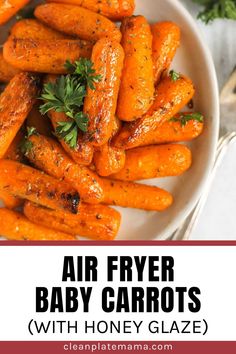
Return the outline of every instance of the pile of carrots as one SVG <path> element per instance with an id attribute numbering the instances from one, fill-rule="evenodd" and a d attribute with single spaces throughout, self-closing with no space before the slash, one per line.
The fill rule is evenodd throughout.
<path id="1" fill-rule="evenodd" d="M 143 16 L 133 16 L 135 5 L 134 0 L 47 0 L 46 4 L 37 5 L 32 19 L 22 19 L 14 24 L 0 54 L 0 79 L 6 86 L 0 97 L 0 198 L 6 207 L 0 209 L 0 235 L 17 240 L 75 240 L 77 235 L 97 240 L 113 240 L 118 232 L 122 215 L 108 205 L 156 211 L 163 211 L 172 205 L 173 198 L 170 193 L 157 187 L 136 182 L 140 180 L 180 175 L 190 168 L 192 160 L 191 151 L 179 142 L 192 140 L 200 135 L 203 129 L 203 122 L 189 119 L 183 125 L 180 118 L 190 113 L 179 113 L 192 100 L 195 90 L 192 81 L 179 73 L 176 78 L 168 73 L 170 66 L 180 42 L 180 30 L 176 24 L 169 22 L 159 22 L 151 26 Z M 59 75 L 66 74 L 65 62 L 69 59 L 72 63 L 82 57 L 89 58 L 101 80 L 95 84 L 95 91 L 88 87 L 83 109 L 89 118 L 88 132 L 79 134 L 76 148 L 72 149 L 64 140 L 55 136 L 55 130 L 60 122 L 71 121 L 64 113 L 49 110 L 47 118 L 39 113 L 39 99 L 43 82 L 54 82 Z M 10 0 L 0 5 L 0 26 L 5 23 L 30 0 Z M 38 131 L 27 139 L 31 146 L 26 156 L 20 147 L 27 127 L 34 127 Z M 116 21 L 121 21 L 120 29 Z"/>

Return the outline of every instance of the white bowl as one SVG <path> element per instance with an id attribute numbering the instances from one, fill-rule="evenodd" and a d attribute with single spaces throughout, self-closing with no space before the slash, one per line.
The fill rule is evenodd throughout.
<path id="1" fill-rule="evenodd" d="M 174 203 L 172 207 L 162 213 L 150 212 L 128 209 L 116 208 L 122 212 L 122 225 L 117 239 L 122 240 L 142 240 L 165 239 L 169 238 L 174 231 L 178 228 L 194 207 L 200 195 L 213 164 L 219 132 L 219 100 L 218 87 L 214 65 L 209 51 L 201 37 L 199 29 L 191 16 L 179 1 L 175 0 L 136 0 L 137 5 L 136 10 L 136 14 L 141 14 L 147 17 L 150 22 L 165 21 L 172 21 L 178 24 L 182 32 L 181 46 L 178 51 L 172 66 L 176 70 L 189 76 L 193 81 L 196 88 L 196 94 L 194 98 L 194 109 L 204 114 L 205 118 L 205 128 L 202 136 L 189 144 L 193 154 L 193 164 L 190 170 L 186 173 L 179 177 L 175 177 L 145 181 L 143 182 L 163 188 L 174 194 Z"/>
<path id="2" fill-rule="evenodd" d="M 193 208 L 199 197 L 206 181 L 213 164 L 218 136 L 219 128 L 219 106 L 217 81 L 213 62 L 208 49 L 205 45 L 199 33 L 199 29 L 190 15 L 178 0 L 136 0 L 136 14 L 141 14 L 147 17 L 150 22 L 154 22 L 166 20 L 175 22 L 180 26 L 182 34 L 181 46 L 172 65 L 175 70 L 187 75 L 193 80 L 196 88 L 196 94 L 194 98 L 194 109 L 204 114 L 205 118 L 205 128 L 202 136 L 190 144 L 193 155 L 193 164 L 190 170 L 182 176 L 177 177 L 144 181 L 144 183 L 164 188 L 173 194 L 174 198 L 174 203 L 172 207 L 163 213 L 151 212 L 147 212 L 133 209 L 115 208 L 122 213 L 122 224 L 117 239 L 120 240 L 141 240 L 168 239 L 171 235 L 184 220 Z M 8 25 L 5 32 L 1 28 L 0 41 L 5 37 Z"/>

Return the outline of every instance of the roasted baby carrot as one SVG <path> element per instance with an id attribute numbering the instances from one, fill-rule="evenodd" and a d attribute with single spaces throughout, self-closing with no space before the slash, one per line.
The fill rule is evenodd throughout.
<path id="1" fill-rule="evenodd" d="M 6 22 L 12 17 L 22 8 L 28 3 L 29 3 L 30 0 L 1 0 L 0 5 L 0 25 L 4 24 Z"/>
<path id="2" fill-rule="evenodd" d="M 162 124 L 170 119 L 182 109 L 192 98 L 195 91 L 192 81 L 186 77 L 180 76 L 177 80 L 173 80 L 169 75 L 160 82 L 157 88 L 155 101 L 147 113 L 141 118 L 134 122 L 125 125 L 114 139 L 113 144 L 117 147 L 125 149 L 133 148 L 142 145 L 146 145 L 155 130 Z"/>
<path id="3" fill-rule="evenodd" d="M 56 230 L 65 232 L 69 234 L 85 237 L 88 237 L 95 240 L 113 240 L 117 234 L 119 229 L 121 218 L 120 213 L 115 210 L 104 205 L 93 205 L 81 204 L 80 208 L 80 212 L 78 215 L 74 215 L 60 211 L 56 211 L 41 207 L 35 204 L 26 201 L 24 208 L 24 213 L 27 217 L 31 221 Z"/>
<path id="4" fill-rule="evenodd" d="M 157 144 L 170 143 L 188 141 L 192 140 L 198 137 L 203 131 L 204 123 L 195 119 L 189 120 L 185 124 L 181 124 L 181 120 L 178 118 L 181 116 L 189 115 L 189 112 L 183 112 L 185 113 L 178 114 L 172 119 L 169 120 L 159 126 L 152 132 L 141 146 Z"/>
<path id="5" fill-rule="evenodd" d="M 9 82 L 15 75 L 19 73 L 19 69 L 16 68 L 8 64 L 5 60 L 3 56 L 3 52 L 1 48 L 0 53 L 0 82 Z"/>
<path id="6" fill-rule="evenodd" d="M 148 210 L 158 211 L 162 211 L 171 206 L 173 199 L 170 193 L 157 187 L 141 184 L 130 182 L 123 181 L 119 181 L 108 179 L 103 178 L 104 199 L 103 203 L 105 204 L 133 208 Z"/>
<path id="7" fill-rule="evenodd" d="M 96 149 L 94 155 L 94 163 L 96 168 L 96 172 L 101 176 L 105 177 L 118 172 L 124 167 L 126 157 L 125 150 L 120 149 L 112 146 L 108 143 L 106 143 L 106 144 Z"/>
<path id="8" fill-rule="evenodd" d="M 172 22 L 160 22 L 151 26 L 153 37 L 153 55 L 154 75 L 154 79 L 156 84 L 158 83 L 162 75 L 165 71 L 169 69 L 171 63 L 180 44 L 180 34 L 181 36 L 180 30 L 178 26 Z"/>
<path id="9" fill-rule="evenodd" d="M 38 134 L 29 136 L 28 140 L 31 144 L 31 148 L 28 150 L 27 155 L 28 159 L 39 169 L 54 177 L 65 180 L 69 183 L 77 190 L 84 201 L 90 203 L 98 203 L 102 200 L 103 192 L 99 178 L 94 172 L 90 171 L 87 167 L 74 163 L 68 156 L 60 145 L 54 140 Z"/>
<path id="10" fill-rule="evenodd" d="M 96 171 L 100 176 L 104 176 L 105 177 L 118 172 L 124 167 L 125 161 L 125 156 L 126 158 L 125 151 L 122 149 L 116 148 L 112 146 L 110 140 L 107 143 L 102 146 L 95 149 L 93 163 L 94 161 L 94 166 Z M 115 118 L 114 123 L 113 131 L 112 132 L 112 136 L 114 136 L 120 130 L 121 126 L 121 121 L 117 118 Z"/>
<path id="11" fill-rule="evenodd" d="M 25 134 L 24 133 L 24 129 L 21 128 L 18 132 L 15 137 L 4 156 L 5 159 L 21 162 L 25 161 L 25 158 L 21 148 L 22 142 L 24 138 Z"/>
<path id="12" fill-rule="evenodd" d="M 4 58 L 9 64 L 14 66 L 21 70 L 46 73 L 63 74 L 67 72 L 65 65 L 66 60 L 73 62 L 81 57 L 90 58 L 92 46 L 87 41 L 66 39 L 62 40 L 38 40 L 30 38 L 17 38 L 10 36 L 6 43 L 4 44 L 3 51 Z"/>
<path id="13" fill-rule="evenodd" d="M 109 37 L 119 42 L 121 39 L 121 34 L 119 30 L 113 22 L 99 14 L 93 12 L 87 9 L 77 6 L 62 4 L 51 3 L 49 4 L 44 4 L 37 7 L 35 11 L 35 16 L 41 21 L 47 25 L 61 32 L 74 36 L 87 40 L 96 41 L 104 37 Z"/>
<path id="14" fill-rule="evenodd" d="M 36 40 L 47 40 L 51 39 L 52 40 L 65 39 L 68 37 L 67 36 L 61 33 L 46 26 L 37 20 L 35 19 L 23 19 L 23 20 L 16 22 L 12 27 L 10 31 L 11 35 L 17 38 L 32 38 Z"/>
<path id="15" fill-rule="evenodd" d="M 27 118 L 26 123 L 28 127 L 32 127 L 35 128 L 38 133 L 47 136 L 52 136 L 52 129 L 53 129 L 50 121 L 47 116 L 42 116 L 39 111 L 39 105 L 38 103 L 34 105 Z"/>
<path id="16" fill-rule="evenodd" d="M 110 178 L 115 179 L 128 181 L 132 181 L 162 177 L 177 176 L 183 173 L 190 168 L 192 160 L 191 152 L 186 146 L 178 144 L 170 144 L 166 145 L 141 147 L 133 149 L 127 151 L 126 156 L 126 162 L 124 168 L 119 172 L 111 176 Z"/>
<path id="17" fill-rule="evenodd" d="M 80 132 L 79 135 L 76 148 L 74 149 L 69 146 L 63 139 L 59 139 L 60 142 L 62 146 L 67 153 L 76 163 L 87 166 L 92 162 L 94 149 L 93 149 L 92 145 L 88 142 L 83 142 L 82 139 L 82 135 Z M 69 122 L 71 118 L 67 117 L 64 113 L 57 112 L 53 110 L 52 110 L 48 112 L 48 116 L 49 116 L 55 132 L 58 125 L 61 122 Z"/>
<path id="18" fill-rule="evenodd" d="M 99 82 L 95 83 L 95 89 L 87 88 L 87 95 L 84 102 L 84 113 L 88 115 L 89 119 L 87 138 L 93 146 L 100 146 L 106 143 L 111 137 L 114 124 L 116 107 L 121 75 L 123 66 L 124 54 L 122 47 L 119 43 L 106 38 L 103 38 L 98 41 L 93 48 L 91 60 L 94 65 L 93 67 L 97 75 L 101 75 Z"/>
<path id="19" fill-rule="evenodd" d="M 125 17 L 131 16 L 133 13 L 135 8 L 135 4 L 134 0 L 111 0 L 113 1 L 105 0 L 47 0 L 47 2 L 63 3 L 68 4 L 72 4 L 74 5 L 83 7 L 100 14 L 113 20 L 120 20 Z"/>
<path id="20" fill-rule="evenodd" d="M 6 208 L 10 209 L 14 209 L 21 206 L 23 204 L 23 200 L 19 198 L 13 196 L 7 192 L 0 190 L 0 200 Z M 0 209 L 1 211 L 1 206 Z"/>
<path id="21" fill-rule="evenodd" d="M 0 97 L 0 127 L 1 125 L 0 134 L 0 159 L 4 156 L 6 152 L 33 106 L 36 98 L 39 94 L 39 81 L 38 77 L 32 74 L 28 73 L 19 73 L 12 79 L 3 92 Z"/>
<path id="22" fill-rule="evenodd" d="M 76 238 L 71 235 L 38 225 L 34 224 L 21 214 L 4 208 L 0 208 L 0 234 L 10 240 L 31 240 L 35 241 L 40 240 L 75 240 Z"/>
<path id="23" fill-rule="evenodd" d="M 53 209 L 61 209 L 76 214 L 78 211 L 80 197 L 77 191 L 64 181 L 59 181 L 52 177 L 47 175 L 44 173 L 35 169 L 17 162 L 2 159 L 0 162 L 0 191 L 2 190 L 20 198 L 28 200 Z"/>
<path id="24" fill-rule="evenodd" d="M 126 121 L 133 121 L 140 117 L 147 112 L 153 102 L 154 90 L 153 64 L 152 57 L 152 36 L 149 24 L 143 16 L 133 16 L 123 20 L 121 28 L 122 35 L 122 39 L 121 43 L 124 49 L 125 54 L 124 67 L 121 82 L 117 110 L 117 114 L 120 119 Z"/>
<path id="25" fill-rule="evenodd" d="M 7 159 L 20 162 L 25 162 L 25 157 L 23 153 L 21 148 L 23 139 L 24 139 L 25 134 L 23 129 L 20 129 L 8 149 L 4 157 L 6 159 Z M 18 198 L 2 190 L 0 190 L 0 200 L 4 201 L 4 206 L 8 208 L 9 209 L 13 209 L 18 207 L 22 205 L 23 203 L 23 199 Z"/>

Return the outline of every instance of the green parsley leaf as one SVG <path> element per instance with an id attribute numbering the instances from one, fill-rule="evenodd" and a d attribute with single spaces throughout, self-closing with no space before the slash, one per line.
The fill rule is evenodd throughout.
<path id="1" fill-rule="evenodd" d="M 97 75 L 95 74 L 95 70 L 93 68 L 93 64 L 90 59 L 85 58 L 81 58 L 79 61 L 75 61 L 73 65 L 69 60 L 66 61 L 65 66 L 68 71 L 72 74 L 76 76 L 81 85 L 87 85 L 90 89 L 94 90 L 95 88 L 94 83 L 101 81 L 101 75 Z"/>
<path id="2" fill-rule="evenodd" d="M 63 112 L 71 120 L 64 122 L 60 122 L 56 129 L 56 134 L 59 138 L 64 140 L 71 148 L 76 148 L 78 135 L 78 129 L 85 133 L 88 128 L 89 117 L 82 112 L 85 96 L 86 98 L 87 86 L 92 89 L 95 89 L 94 83 L 101 81 L 101 76 L 96 74 L 93 68 L 93 63 L 88 59 L 82 58 L 79 60 L 72 64 L 69 60 L 66 61 L 65 66 L 69 72 L 69 74 L 60 76 L 54 83 L 48 83 L 44 85 L 40 99 L 45 102 L 40 107 L 41 114 L 45 114 L 51 110 L 55 110 L 57 112 Z"/>
<path id="3" fill-rule="evenodd" d="M 175 72 L 177 71 L 171 70 L 169 74 L 170 77 L 173 82 L 174 80 L 174 82 L 180 79 L 180 75 L 181 77 L 180 73 Z"/>
<path id="4" fill-rule="evenodd" d="M 30 136 L 35 135 L 37 135 L 37 131 L 36 128 L 32 127 L 27 127 L 27 133 L 23 140 L 22 141 L 20 145 L 20 149 L 23 154 L 27 156 L 28 152 L 29 153 L 33 146 L 33 144 L 32 142 L 28 140 Z"/>
<path id="5" fill-rule="evenodd" d="M 203 11 L 202 11 L 198 14 L 198 18 L 200 19 L 207 24 L 215 20 L 215 19 L 222 18 L 236 20 L 236 0 L 194 0 L 192 1 L 204 7 Z"/>
<path id="6" fill-rule="evenodd" d="M 188 121 L 195 120 L 199 122 L 203 123 L 204 119 L 203 115 L 199 113 L 193 113 L 185 114 L 181 113 L 179 117 L 174 117 L 169 120 L 175 122 L 180 122 L 181 126 L 185 126 L 186 125 Z"/>
<path id="7" fill-rule="evenodd" d="M 78 133 L 77 125 L 75 121 L 70 121 L 72 122 L 58 122 L 58 126 L 56 128 L 56 134 L 59 138 L 64 140 L 72 149 L 75 149 L 77 145 Z"/>

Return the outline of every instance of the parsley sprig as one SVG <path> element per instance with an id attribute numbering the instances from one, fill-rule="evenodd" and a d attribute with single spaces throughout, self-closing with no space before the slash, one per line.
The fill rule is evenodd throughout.
<path id="1" fill-rule="evenodd" d="M 79 76 L 77 78 L 81 85 L 87 85 L 90 89 L 95 90 L 94 82 L 95 83 L 100 82 L 102 78 L 101 75 L 96 75 L 96 73 L 94 69 L 93 68 L 93 64 L 90 59 L 85 58 L 81 58 L 79 61 L 75 61 L 74 65 L 69 61 L 67 60 L 65 64 L 66 69 L 72 74 L 77 75 Z"/>
<path id="2" fill-rule="evenodd" d="M 172 81 L 174 81 L 174 82 L 180 79 L 181 76 L 180 73 L 176 72 L 175 70 L 171 70 L 169 73 L 169 75 Z"/>
<path id="3" fill-rule="evenodd" d="M 181 113 L 178 117 L 174 117 L 170 119 L 170 121 L 175 122 L 180 122 L 181 126 L 186 126 L 187 122 L 193 120 L 195 120 L 202 123 L 204 120 L 204 118 L 202 114 L 200 113 L 193 113 L 185 114 Z"/>
<path id="4" fill-rule="evenodd" d="M 66 142 L 72 149 L 76 149 L 79 130 L 86 132 L 88 128 L 89 117 L 82 111 L 87 86 L 92 90 L 96 89 L 94 84 L 101 80 L 101 76 L 96 74 L 93 68 L 93 64 L 90 60 L 83 58 L 73 64 L 69 61 L 65 62 L 65 66 L 69 73 L 70 74 L 60 76 L 55 82 L 45 83 L 41 97 L 44 102 L 44 104 L 40 106 L 40 111 L 43 115 L 51 110 L 55 110 L 57 112 L 63 112 L 70 120 L 63 122 L 59 122 L 55 132 L 58 137 Z"/>
<path id="5" fill-rule="evenodd" d="M 224 18 L 229 19 L 236 20 L 236 0 L 193 0 L 193 3 L 194 2 L 203 6 L 204 6 L 204 9 L 198 14 L 198 18 L 200 19 L 207 24 L 219 18 Z"/>
<path id="6" fill-rule="evenodd" d="M 37 133 L 36 128 L 32 127 L 27 127 L 27 130 L 26 135 L 22 141 L 21 140 L 20 148 L 22 153 L 27 156 L 28 152 L 29 153 L 33 146 L 33 144 L 29 139 L 30 136 L 38 134 Z"/>

